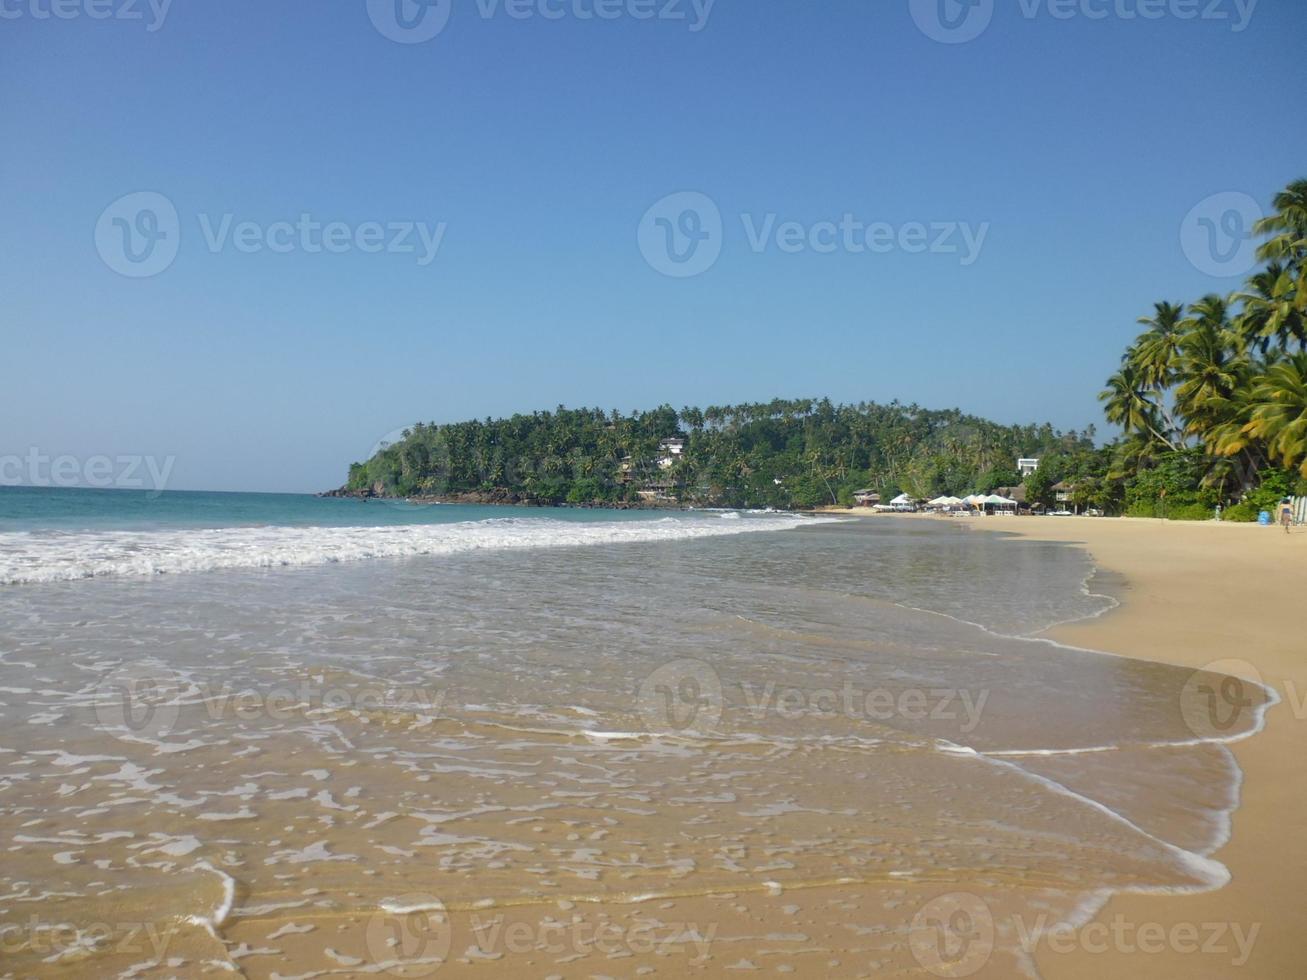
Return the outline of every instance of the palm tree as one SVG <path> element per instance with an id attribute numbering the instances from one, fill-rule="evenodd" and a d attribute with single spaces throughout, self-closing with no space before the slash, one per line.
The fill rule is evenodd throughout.
<path id="1" fill-rule="evenodd" d="M 1263 270 L 1249 277 L 1247 290 L 1235 296 L 1244 306 L 1237 326 L 1246 344 L 1256 346 L 1265 354 L 1273 341 L 1284 351 L 1292 340 L 1302 348 L 1307 347 L 1307 313 L 1298 304 L 1299 289 L 1289 268 L 1278 262 L 1272 262 Z"/>
<path id="2" fill-rule="evenodd" d="M 1153 399 L 1169 438 L 1173 440 L 1178 428 L 1168 408 L 1168 390 L 1175 384 L 1181 337 L 1184 331 L 1184 306 L 1163 301 L 1154 304 L 1154 316 L 1139 318 L 1138 323 L 1147 327 L 1124 356 L 1137 370 L 1142 380 L 1153 392 Z"/>
<path id="3" fill-rule="evenodd" d="M 1277 194 L 1272 204 L 1277 212 L 1255 223 L 1254 230 L 1255 234 L 1271 236 L 1259 249 L 1258 257 L 1265 261 L 1282 260 L 1301 260 L 1307 253 L 1307 179 L 1298 179 Z"/>
<path id="4" fill-rule="evenodd" d="M 1184 321 L 1185 331 L 1180 343 L 1180 353 L 1177 371 L 1176 406 L 1185 420 L 1185 431 L 1207 443 L 1209 430 L 1222 420 L 1232 395 L 1250 376 L 1250 364 L 1239 337 L 1232 328 L 1227 299 L 1210 293 L 1192 306 L 1190 317 Z"/>
<path id="5" fill-rule="evenodd" d="M 1099 400 L 1105 403 L 1105 413 L 1109 421 L 1120 426 L 1127 436 L 1138 433 L 1147 433 L 1173 451 L 1178 447 L 1160 431 L 1162 424 L 1158 407 L 1150 398 L 1151 391 L 1135 366 L 1126 362 L 1107 382 L 1107 389 L 1099 394 Z"/>
<path id="6" fill-rule="evenodd" d="M 1154 316 L 1139 318 L 1138 323 L 1149 328 L 1137 338 L 1129 357 L 1148 386 L 1159 392 L 1169 387 L 1174 377 L 1176 361 L 1179 353 L 1179 341 L 1183 331 L 1184 306 L 1163 301 L 1154 304 Z"/>
<path id="7" fill-rule="evenodd" d="M 1292 304 L 1301 313 L 1307 313 L 1307 179 L 1299 179 L 1277 194 L 1273 202 L 1275 213 L 1257 222 L 1253 229 L 1256 234 L 1269 236 L 1268 240 L 1259 248 L 1258 257 L 1266 261 L 1283 263 L 1285 272 L 1292 285 Z"/>
<path id="8" fill-rule="evenodd" d="M 1287 468 L 1296 468 L 1307 478 L 1307 352 L 1300 352 L 1270 366 L 1252 392 L 1253 407 L 1251 420 L 1245 425 L 1248 433 L 1265 441 L 1269 456 Z"/>

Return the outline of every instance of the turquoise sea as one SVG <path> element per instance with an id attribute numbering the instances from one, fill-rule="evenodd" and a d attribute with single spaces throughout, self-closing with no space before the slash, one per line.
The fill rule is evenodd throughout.
<path id="1" fill-rule="evenodd" d="M 0 486 L 0 530 L 79 530 L 213 528 L 265 525 L 294 526 L 360 526 L 451 523 L 506 516 L 547 516 L 555 520 L 581 521 L 648 520 L 652 512 L 573 509 L 508 508 L 487 506 L 410 504 L 404 501 L 321 497 L 309 494 L 292 494 L 113 489 L 56 488 Z"/>

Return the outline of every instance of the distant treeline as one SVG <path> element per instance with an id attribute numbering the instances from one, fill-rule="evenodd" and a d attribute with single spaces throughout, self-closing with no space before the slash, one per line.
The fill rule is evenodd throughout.
<path id="1" fill-rule="evenodd" d="M 1222 505 L 1226 519 L 1251 520 L 1285 496 L 1307 494 L 1307 180 L 1296 181 L 1275 196 L 1273 212 L 1255 225 L 1260 263 L 1240 290 L 1228 295 L 1211 294 L 1189 304 L 1158 302 L 1101 395 L 1107 417 L 1123 434 L 1108 446 L 1095 448 L 1092 431 L 1061 433 L 1048 426 L 1004 426 L 954 410 L 934 411 L 896 403 L 844 405 L 812 399 L 677 410 L 669 406 L 634 414 L 563 408 L 505 419 L 416 426 L 367 461 L 352 465 L 345 493 L 599 505 L 667 500 L 702 506 L 801 508 L 852 501 L 855 490 L 867 488 L 887 498 L 904 491 L 917 498 L 990 491 L 1022 482 L 1014 468 L 1017 457 L 1041 457 L 1040 467 L 1024 484 L 1028 504 L 1065 505 L 1143 516 L 1207 519 Z"/>
<path id="2" fill-rule="evenodd" d="M 856 489 L 874 489 L 887 498 L 903 491 L 920 498 L 988 490 L 1021 482 L 1014 465 L 1019 457 L 1059 454 L 1072 458 L 1095 454 L 1092 431 L 1061 433 L 1048 425 L 1006 426 L 951 410 L 935 411 L 898 403 L 837 405 L 826 399 L 800 399 L 702 409 L 663 407 L 633 414 L 582 408 L 448 424 L 417 424 L 369 460 L 351 465 L 347 492 L 403 497 L 513 499 L 539 503 L 620 504 L 655 498 L 700 506 L 801 508 L 851 503 Z M 685 443 L 678 453 L 665 443 L 677 438 Z"/>

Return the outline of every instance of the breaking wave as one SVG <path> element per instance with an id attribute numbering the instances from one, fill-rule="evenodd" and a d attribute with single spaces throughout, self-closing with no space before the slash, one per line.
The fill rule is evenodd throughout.
<path id="1" fill-rule="evenodd" d="M 530 549 L 676 541 L 787 529 L 828 520 L 790 515 L 772 515 L 727 522 L 713 518 L 673 517 L 645 520 L 576 522 L 544 518 L 500 518 L 462 523 L 350 527 L 305 527 L 271 526 L 135 531 L 22 532 L 0 533 L 0 584 L 13 585 L 72 580 L 103 576 L 139 576 L 230 569 L 317 565 L 366 559 L 451 555 L 483 550 Z"/>

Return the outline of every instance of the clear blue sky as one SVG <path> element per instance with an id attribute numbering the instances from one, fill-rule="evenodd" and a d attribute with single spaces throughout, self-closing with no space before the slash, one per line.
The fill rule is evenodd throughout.
<path id="1" fill-rule="evenodd" d="M 0 0 L 0 133 L 0 220 L 1 452 L 176 456 L 173 489 L 315 490 L 337 485 L 380 436 L 415 419 L 449 421 L 559 405 L 634 408 L 807 396 L 954 406 L 1006 422 L 1049 421 L 1065 429 L 1100 421 L 1095 395 L 1154 299 L 1186 299 L 1238 285 L 1198 269 L 1181 248 L 1181 221 L 1210 194 L 1238 190 L 1261 202 L 1307 170 L 1307 129 L 1300 118 L 1307 3 L 1260 0 L 1242 31 L 1236 0 L 1216 0 L 1225 20 L 1125 17 L 1141 0 L 1093 0 L 1063 20 L 1036 0 L 998 0 L 987 28 L 968 43 L 940 43 L 917 26 L 909 0 L 718 0 L 700 31 L 684 20 L 636 19 L 642 0 L 617 0 L 617 20 L 577 17 L 574 0 L 548 0 L 562 18 L 483 16 L 475 0 L 454 0 L 447 26 L 427 43 L 398 44 L 373 25 L 387 5 L 357 0 L 175 0 L 156 31 L 148 0 L 138 0 L 144 20 L 90 18 L 90 5 L 121 12 L 127 0 L 66 0 L 78 17 L 42 17 L 52 0 Z M 280 220 L 447 224 L 434 262 L 412 254 L 242 252 L 229 240 L 215 253 L 202 230 L 228 214 L 264 228 Z M 953 253 L 752 250 L 742 215 L 762 226 L 769 212 L 779 221 L 953 222 L 989 228 L 975 262 Z M 665 277 L 644 259 L 636 235 L 647 208 L 678 190 L 704 193 L 722 213 L 721 257 L 697 277 Z M 164 194 L 180 215 L 176 261 L 152 278 L 120 276 L 97 251 L 97 221 L 110 203 L 136 190 Z"/>

